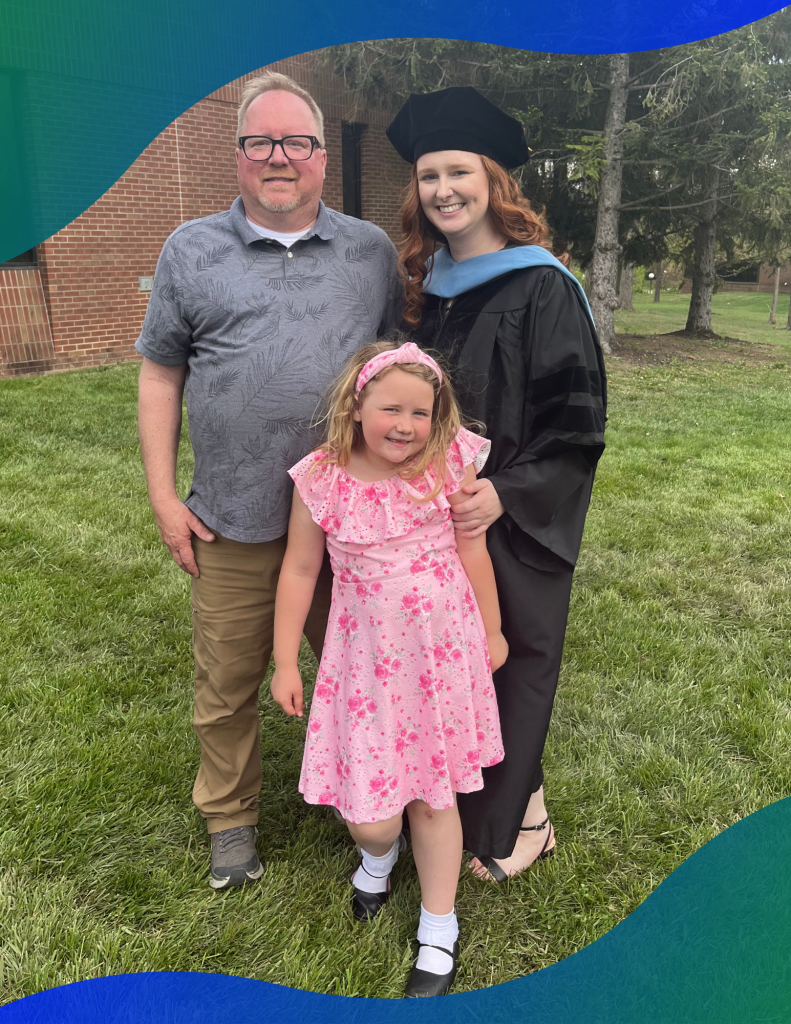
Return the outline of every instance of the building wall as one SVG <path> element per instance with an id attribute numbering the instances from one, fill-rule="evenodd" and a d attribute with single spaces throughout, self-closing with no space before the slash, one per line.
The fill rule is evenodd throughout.
<path id="1" fill-rule="evenodd" d="M 0 376 L 14 376 L 29 373 L 41 373 L 52 369 L 55 357 L 47 305 L 39 273 L 36 269 L 0 269 Z"/>
<path id="2" fill-rule="evenodd" d="M 362 217 L 382 227 L 395 242 L 401 237 L 401 221 L 400 212 L 404 190 L 409 183 L 410 165 L 399 156 L 385 135 L 384 127 L 370 123 L 362 137 L 361 158 L 362 202 Z"/>
<path id="3" fill-rule="evenodd" d="M 190 209 L 208 206 L 203 193 L 185 207 L 177 171 L 180 148 L 186 141 L 177 137 L 177 128 L 172 125 L 159 135 L 118 182 L 84 213 L 38 248 L 42 280 L 49 307 L 56 361 L 54 369 L 68 369 L 133 358 L 133 347 L 147 306 L 148 294 L 139 290 L 139 276 L 152 276 L 164 238 L 184 219 L 194 215 Z"/>
<path id="4" fill-rule="evenodd" d="M 774 288 L 774 268 L 764 264 L 760 269 L 757 290 L 773 292 Z M 780 293 L 791 293 L 791 260 L 785 266 L 781 268 L 780 283 Z"/>
<path id="5" fill-rule="evenodd" d="M 236 135 L 236 110 L 245 81 L 261 72 L 255 71 L 209 95 L 168 126 L 106 193 L 74 221 L 38 247 L 39 270 L 0 270 L 0 376 L 59 371 L 139 358 L 134 349 L 150 294 L 139 289 L 139 278 L 153 276 L 158 256 L 168 235 L 181 223 L 228 209 L 238 193 L 233 142 Z M 363 216 L 398 237 L 400 194 L 408 179 L 408 166 L 393 150 L 383 132 L 393 113 L 388 110 L 361 111 L 351 107 L 342 83 L 310 53 L 273 64 L 270 69 L 287 73 L 311 91 L 324 113 L 328 164 L 323 196 L 328 206 L 343 209 L 341 138 L 343 120 L 357 120 L 369 125 L 363 140 Z"/>
<path id="6" fill-rule="evenodd" d="M 724 292 L 774 293 L 774 268 L 767 265 L 762 265 L 759 270 L 758 281 L 754 283 L 744 282 L 722 282 L 717 291 Z M 779 291 L 781 295 L 791 294 L 791 261 L 781 268 L 780 287 Z M 685 279 L 681 288 L 682 293 L 691 293 L 692 287 L 691 279 Z"/>

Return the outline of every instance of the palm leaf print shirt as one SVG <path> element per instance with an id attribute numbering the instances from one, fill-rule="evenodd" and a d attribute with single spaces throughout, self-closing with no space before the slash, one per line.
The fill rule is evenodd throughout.
<path id="1" fill-rule="evenodd" d="M 334 211 L 320 203 L 317 221 L 305 236 L 289 248 L 262 236 L 248 223 L 240 196 L 228 211 L 183 224 L 167 240 L 159 258 L 152 293 L 136 349 L 147 358 L 162 365 L 188 365 L 185 393 L 195 470 L 186 504 L 207 526 L 229 539 L 251 543 L 272 540 L 286 533 L 293 485 L 286 471 L 316 446 L 315 411 L 323 392 L 352 353 L 397 324 L 396 250 L 384 231 L 370 223 Z"/>

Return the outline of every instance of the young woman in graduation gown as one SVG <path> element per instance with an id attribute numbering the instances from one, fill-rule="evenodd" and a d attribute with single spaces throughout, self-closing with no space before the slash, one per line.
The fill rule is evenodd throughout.
<path id="1" fill-rule="evenodd" d="M 521 125 L 473 89 L 464 87 L 410 97 L 387 131 L 392 144 L 414 167 L 402 214 L 404 231 L 401 258 L 406 290 L 405 319 L 419 345 L 439 352 L 451 372 L 467 418 L 484 422 L 493 448 L 479 479 L 467 488 L 471 498 L 454 513 L 457 529 L 471 535 L 484 530 L 494 566 L 509 658 L 494 676 L 506 759 L 484 772 L 484 789 L 458 796 L 465 848 L 475 855 L 471 865 L 479 876 L 504 881 L 555 849 L 555 835 L 544 803 L 542 759 L 558 678 L 572 582 L 597 462 L 604 448 L 606 386 L 601 351 L 585 295 L 577 280 L 551 252 L 550 234 L 543 216 L 533 211 L 507 170 L 527 161 L 528 150 Z"/>

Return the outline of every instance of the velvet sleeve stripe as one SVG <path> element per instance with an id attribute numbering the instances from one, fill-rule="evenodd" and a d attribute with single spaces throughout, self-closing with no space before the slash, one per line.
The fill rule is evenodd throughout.
<path id="1" fill-rule="evenodd" d="M 583 432 L 559 431 L 545 430 L 531 441 L 524 451 L 523 455 L 526 459 L 536 461 L 547 459 L 574 452 L 582 456 L 591 467 L 595 467 L 605 447 L 602 433 L 598 431 L 587 433 Z"/>
<path id="2" fill-rule="evenodd" d="M 560 404 L 552 406 L 534 417 L 531 428 L 533 434 L 548 430 L 573 433 L 594 434 L 598 436 L 598 443 L 602 443 L 605 424 L 605 416 L 602 408 L 573 404 Z"/>
<path id="3" fill-rule="evenodd" d="M 603 397 L 603 383 L 601 373 L 581 365 L 565 367 L 551 374 L 529 381 L 527 391 L 527 397 L 530 404 L 538 405 L 553 398 L 575 392 L 587 393 L 599 397 Z"/>

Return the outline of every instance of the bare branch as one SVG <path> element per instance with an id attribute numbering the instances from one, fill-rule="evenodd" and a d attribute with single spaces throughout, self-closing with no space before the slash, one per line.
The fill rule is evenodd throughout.
<path id="1" fill-rule="evenodd" d="M 651 211 L 658 210 L 677 210 L 688 209 L 712 202 L 711 198 L 691 203 L 665 206 L 653 206 L 637 207 L 627 204 L 632 210 L 647 210 Z M 723 201 L 733 193 L 727 193 L 716 197 L 716 202 L 725 202 Z M 624 207 L 620 207 L 622 210 Z"/>
<path id="2" fill-rule="evenodd" d="M 665 195 L 684 187 L 684 183 L 682 182 L 665 189 L 660 190 L 656 192 L 624 204 L 620 204 L 617 208 L 620 212 L 626 209 L 639 208 L 655 209 L 657 207 L 639 207 L 640 203 L 647 202 L 656 197 Z"/>

